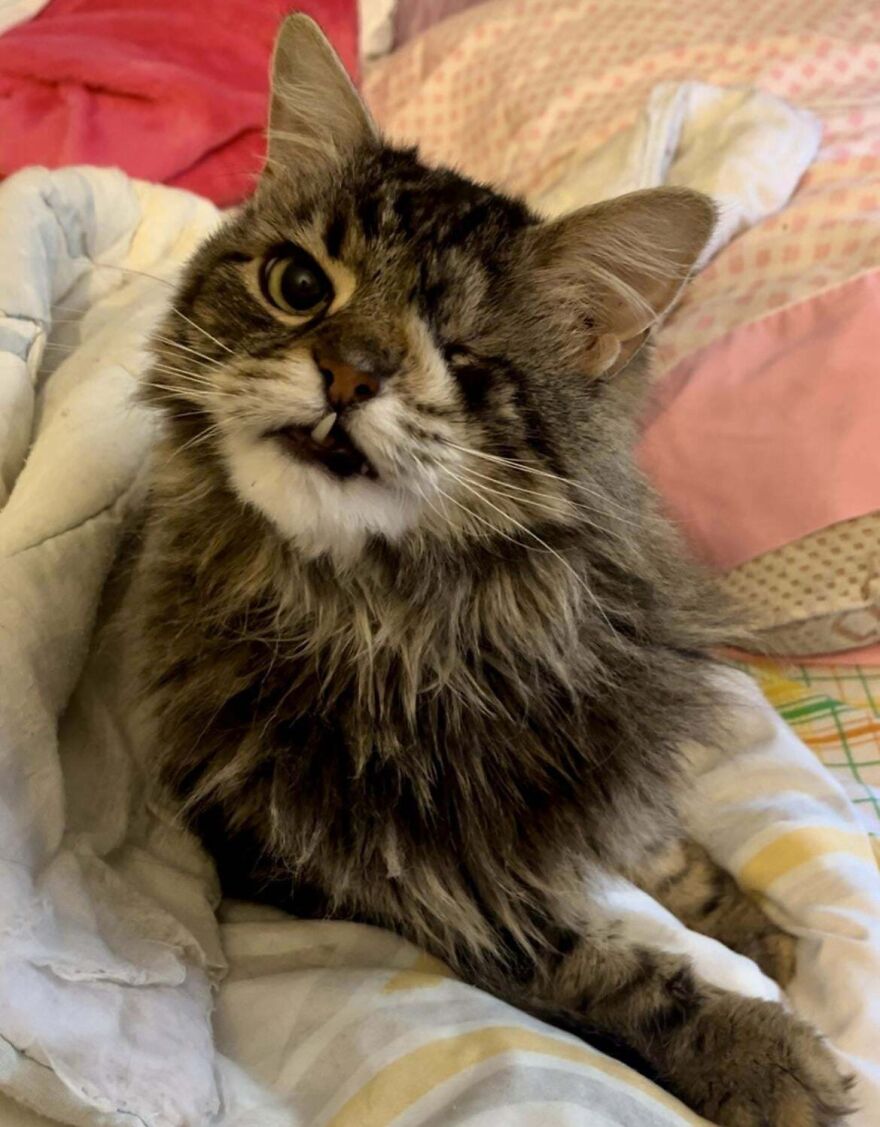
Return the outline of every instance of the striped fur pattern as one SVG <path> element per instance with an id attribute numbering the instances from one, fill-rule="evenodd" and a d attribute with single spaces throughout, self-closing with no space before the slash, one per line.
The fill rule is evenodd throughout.
<path id="1" fill-rule="evenodd" d="M 544 224 L 522 203 L 382 143 L 313 24 L 294 16 L 283 30 L 277 67 L 304 60 L 297 84 L 277 75 L 268 170 L 255 197 L 196 254 L 154 343 L 155 363 L 143 393 L 164 421 L 135 599 L 144 685 L 158 728 L 156 775 L 214 855 L 227 893 L 270 900 L 300 914 L 356 919 L 395 929 L 445 960 L 462 976 L 634 1060 L 703 1114 L 726 1124 L 831 1125 L 845 1112 L 845 1087 L 819 1038 L 776 1005 L 737 998 L 701 983 L 684 960 L 627 944 L 590 894 L 597 875 L 614 869 L 653 885 L 682 917 L 787 973 L 790 948 L 705 858 L 678 844 L 675 809 L 685 741 L 715 737 L 718 700 L 706 651 L 727 634 L 713 595 L 683 555 L 631 461 L 633 421 L 645 381 L 644 336 L 674 295 L 712 228 L 708 203 L 684 191 L 642 194 Z M 342 476 L 279 443 L 280 428 L 314 429 L 329 410 L 320 358 L 330 353 L 373 378 L 379 393 L 344 410 L 340 441 L 370 472 Z M 272 307 L 260 271 L 292 245 L 306 252 L 329 283 L 331 295 L 314 317 Z M 300 99 L 305 74 L 326 96 Z"/>

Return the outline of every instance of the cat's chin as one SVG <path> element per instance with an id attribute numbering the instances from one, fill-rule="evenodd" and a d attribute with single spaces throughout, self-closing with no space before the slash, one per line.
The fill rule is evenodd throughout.
<path id="1" fill-rule="evenodd" d="M 358 558 L 370 538 L 377 536 L 395 543 L 416 527 L 422 511 L 422 500 L 405 490 L 381 479 L 373 471 L 335 474 L 317 459 L 298 457 L 302 440 L 300 436 L 248 438 L 227 435 L 223 441 L 223 453 L 231 486 L 241 499 L 263 513 L 286 541 L 291 541 L 308 559 L 328 554 L 342 563 Z M 371 465 L 364 455 L 358 456 L 357 465 Z M 289 449 L 292 440 L 297 450 Z"/>

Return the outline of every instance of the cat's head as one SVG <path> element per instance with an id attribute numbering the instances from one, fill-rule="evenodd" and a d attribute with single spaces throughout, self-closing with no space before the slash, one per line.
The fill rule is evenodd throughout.
<path id="1" fill-rule="evenodd" d="M 409 536 L 523 539 L 589 519 L 590 477 L 614 420 L 602 404 L 617 381 L 623 381 L 655 323 L 672 303 L 712 231 L 713 205 L 695 193 L 672 189 L 636 193 L 545 223 L 522 203 L 446 169 L 427 168 L 412 150 L 386 146 L 325 37 L 308 17 L 292 16 L 282 26 L 275 52 L 267 166 L 253 199 L 196 253 L 153 348 L 158 356 L 146 392 L 168 418 L 171 441 L 192 467 L 216 475 L 304 553 L 352 560 L 372 537 L 394 542 Z"/>

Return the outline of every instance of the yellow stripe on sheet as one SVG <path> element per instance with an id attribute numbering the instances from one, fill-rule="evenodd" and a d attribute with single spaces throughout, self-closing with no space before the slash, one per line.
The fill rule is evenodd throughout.
<path id="1" fill-rule="evenodd" d="M 760 660 L 756 659 L 750 662 L 750 672 L 758 681 L 762 691 L 772 705 L 777 709 L 804 696 L 804 686 L 792 679 L 785 676 L 772 666 L 763 666 Z"/>
<path id="2" fill-rule="evenodd" d="M 366 1083 L 329 1121 L 326 1127 L 384 1127 L 443 1082 L 486 1060 L 512 1050 L 536 1053 L 586 1066 L 613 1079 L 625 1087 L 649 1096 L 655 1103 L 677 1114 L 683 1123 L 705 1127 L 706 1121 L 693 1113 L 673 1097 L 621 1063 L 586 1048 L 531 1029 L 513 1026 L 489 1026 L 431 1042 L 393 1061 Z"/>
<path id="3" fill-rule="evenodd" d="M 860 832 L 831 827 L 815 827 L 805 826 L 784 833 L 761 848 L 745 862 L 736 875 L 741 887 L 756 891 L 766 891 L 776 880 L 802 865 L 822 856 L 837 853 L 849 853 L 873 865 L 874 859 L 868 837 Z"/>
<path id="4" fill-rule="evenodd" d="M 438 959 L 424 952 L 420 952 L 410 967 L 391 977 L 383 988 L 383 993 L 388 993 L 429 987 L 454 977 L 452 973 L 446 965 Z"/>

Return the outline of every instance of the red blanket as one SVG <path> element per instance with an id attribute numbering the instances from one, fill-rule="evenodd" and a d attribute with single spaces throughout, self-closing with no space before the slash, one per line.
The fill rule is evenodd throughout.
<path id="1" fill-rule="evenodd" d="M 227 205 L 249 194 L 263 159 L 269 61 L 275 32 L 283 13 L 295 9 L 308 12 L 320 22 L 354 77 L 357 69 L 357 0 L 63 0 L 53 0 L 36 18 L 0 36 L 0 177 L 31 163 L 52 167 L 80 163 L 119 166 L 131 175 L 187 188 Z"/>

